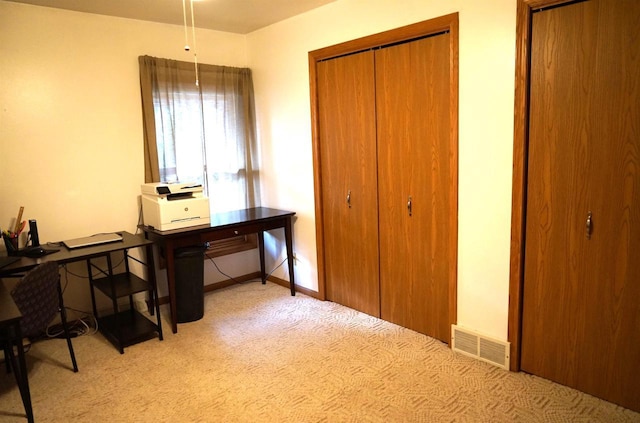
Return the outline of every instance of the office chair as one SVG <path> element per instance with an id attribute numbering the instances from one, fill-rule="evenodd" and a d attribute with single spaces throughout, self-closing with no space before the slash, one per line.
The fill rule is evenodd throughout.
<path id="1" fill-rule="evenodd" d="M 70 354 L 74 372 L 78 371 L 76 360 L 67 323 L 57 263 L 53 262 L 46 262 L 39 265 L 27 273 L 17 284 L 11 292 L 14 301 L 23 316 L 20 322 L 20 328 L 23 337 L 34 338 L 43 334 L 56 315 L 60 313 L 61 322 Z M 4 347 L 5 357 L 13 351 L 9 344 L 5 343 Z M 9 360 L 5 360 L 8 366 Z"/>

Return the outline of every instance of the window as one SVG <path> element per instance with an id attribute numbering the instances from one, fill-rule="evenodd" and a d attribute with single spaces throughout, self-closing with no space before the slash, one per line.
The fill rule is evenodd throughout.
<path id="1" fill-rule="evenodd" d="M 198 69 L 198 86 L 193 63 L 141 56 L 139 60 L 145 136 L 145 182 L 197 182 L 202 184 L 209 199 L 211 212 L 220 212 L 256 206 L 259 202 L 259 175 L 257 164 L 256 129 L 251 69 L 199 64 Z M 237 250 L 248 242 L 243 236 L 238 239 L 217 243 L 221 250 L 212 252 L 216 255 Z M 255 238 L 253 243 L 246 244 L 246 248 L 255 248 Z"/>

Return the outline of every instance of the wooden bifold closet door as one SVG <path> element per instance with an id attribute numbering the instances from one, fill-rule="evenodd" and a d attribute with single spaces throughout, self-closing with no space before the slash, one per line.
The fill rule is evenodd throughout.
<path id="1" fill-rule="evenodd" d="M 445 341 L 449 339 L 448 305 L 450 252 L 449 237 L 451 232 L 449 216 L 450 195 L 449 182 L 451 171 L 449 164 L 450 151 L 449 98 L 449 33 L 443 33 L 407 43 L 376 50 L 376 92 L 379 198 L 381 318 Z"/>
<path id="2" fill-rule="evenodd" d="M 374 316 L 379 317 L 378 246 L 378 213 L 377 196 L 375 98 L 373 51 L 368 51 L 317 63 L 317 84 L 319 111 L 320 155 L 322 174 L 322 185 L 324 236 L 325 274 L 328 281 L 326 289 L 327 299 Z"/>
<path id="3" fill-rule="evenodd" d="M 318 200 L 321 219 L 319 238 L 319 263 L 323 272 L 327 299 L 439 339 L 448 343 L 455 312 L 451 306 L 451 298 L 455 296 L 455 272 L 457 224 L 457 141 L 452 120 L 454 105 L 452 71 L 452 34 L 446 30 L 439 30 L 430 35 L 407 37 L 404 28 L 400 33 L 402 41 L 336 55 L 314 63 L 317 107 L 316 180 L 320 193 Z M 457 23 L 457 15 L 450 15 L 435 25 Z"/>
<path id="4" fill-rule="evenodd" d="M 536 11 L 532 14 L 529 129 L 525 251 L 523 293 L 521 361 L 522 370 L 547 378 L 640 412 L 640 47 L 640 2 L 633 0 L 594 0 L 573 3 Z"/>

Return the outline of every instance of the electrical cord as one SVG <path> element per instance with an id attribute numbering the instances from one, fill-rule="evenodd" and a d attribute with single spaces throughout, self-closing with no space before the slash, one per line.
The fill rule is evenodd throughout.
<path id="1" fill-rule="evenodd" d="M 78 278 L 83 279 L 89 279 L 89 275 L 83 275 L 75 273 L 71 271 L 67 268 L 67 264 L 64 264 L 60 266 L 65 272 L 65 284 L 63 288 L 63 294 L 68 284 L 68 274 L 70 274 Z M 117 268 L 124 263 L 124 258 L 122 258 L 122 259 L 113 266 L 112 266 L 114 269 Z M 92 272 L 92 278 L 96 277 Z"/>
<path id="2" fill-rule="evenodd" d="M 217 264 L 213 259 L 213 258 L 208 256 L 208 258 L 213 264 L 219 273 L 224 276 L 228 278 L 236 283 L 240 284 L 252 282 L 261 281 L 258 279 L 253 279 L 243 282 L 236 279 L 222 271 Z M 265 280 L 268 280 L 269 277 L 288 260 L 285 257 L 280 263 L 267 274 Z"/>
<path id="3" fill-rule="evenodd" d="M 74 309 L 66 306 L 65 309 L 85 314 L 84 316 L 71 322 L 66 323 L 71 337 L 86 335 L 92 335 L 98 332 L 98 324 L 97 320 L 93 314 Z M 61 323 L 47 327 L 46 336 L 49 338 L 59 338 L 64 337 L 64 329 Z"/>
<path id="4" fill-rule="evenodd" d="M 141 200 L 139 208 L 138 219 L 138 224 L 137 222 L 136 228 L 135 235 L 138 235 L 141 231 L 140 225 L 144 224 L 143 223 L 143 215 L 142 200 Z"/>
<path id="5" fill-rule="evenodd" d="M 67 323 L 72 337 L 84 335 L 94 335 L 98 330 L 98 322 L 96 317 L 91 313 L 86 311 L 75 309 L 71 307 L 65 306 L 65 310 L 69 310 L 81 314 L 82 317 Z M 69 274 L 81 279 L 89 279 L 89 276 L 81 275 L 68 270 L 67 263 L 60 266 L 64 271 L 64 285 L 61 287 L 63 295 L 69 284 Z M 48 338 L 57 338 L 63 336 L 64 332 L 62 325 L 59 323 L 48 327 L 45 333 Z M 119 266 L 124 260 L 123 258 L 115 267 Z"/>

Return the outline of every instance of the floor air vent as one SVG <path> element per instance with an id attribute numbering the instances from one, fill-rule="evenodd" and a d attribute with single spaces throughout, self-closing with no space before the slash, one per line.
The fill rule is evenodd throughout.
<path id="1" fill-rule="evenodd" d="M 510 343 L 493 339 L 480 334 L 460 327 L 452 324 L 452 350 L 474 357 L 478 359 L 495 365 L 504 369 L 509 370 L 509 357 Z"/>

